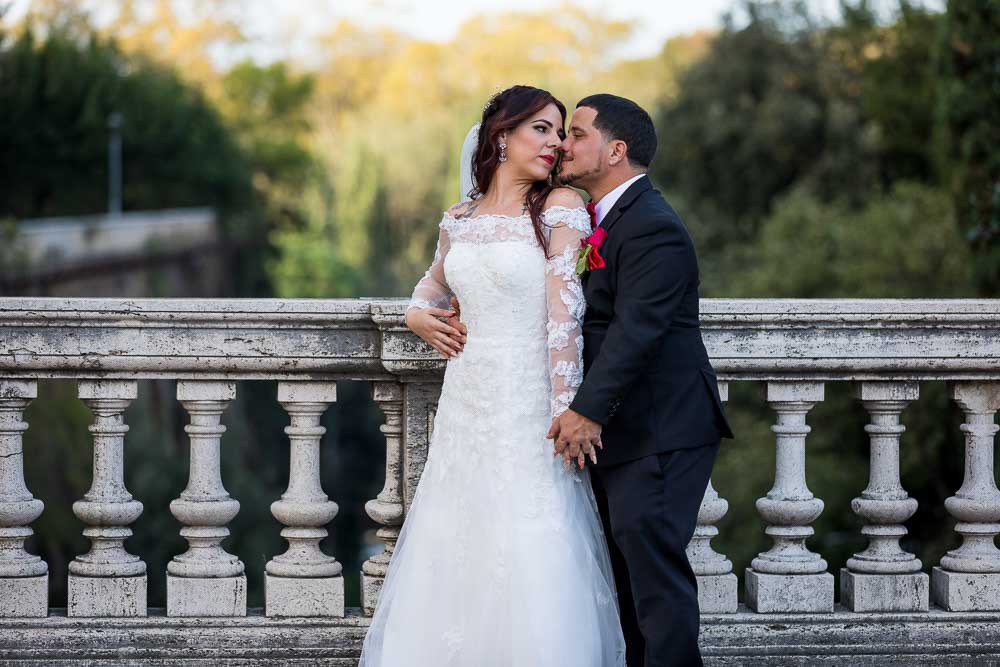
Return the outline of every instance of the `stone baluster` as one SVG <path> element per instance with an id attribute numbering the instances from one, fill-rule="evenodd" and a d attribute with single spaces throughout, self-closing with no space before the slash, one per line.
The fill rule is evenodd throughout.
<path id="1" fill-rule="evenodd" d="M 1000 492 L 996 486 L 994 467 L 994 438 L 1000 427 L 994 421 L 994 415 L 1000 408 L 1000 382 L 956 382 L 950 387 L 952 397 L 965 412 L 965 422 L 960 426 L 965 435 L 965 472 L 963 484 L 956 493 L 945 501 L 946 510 L 957 520 L 955 530 L 962 538 L 962 544 L 942 557 L 939 567 L 933 567 L 931 585 L 933 602 L 950 611 L 1000 611 L 1000 553 L 994 541 L 1000 530 Z"/>
<path id="2" fill-rule="evenodd" d="M 91 541 L 91 551 L 75 558 L 69 565 L 67 616 L 88 617 L 129 617 L 146 616 L 147 602 L 147 586 L 146 565 L 140 558 L 127 552 L 123 542 L 133 534 L 129 526 L 142 514 L 143 506 L 127 491 L 124 481 L 124 437 L 130 428 L 124 423 L 124 410 L 137 396 L 137 382 L 125 380 L 83 380 L 78 383 L 78 394 L 95 416 L 94 424 L 89 427 L 94 443 L 92 486 L 82 500 L 74 503 L 72 512 L 87 526 L 82 533 Z"/>
<path id="3" fill-rule="evenodd" d="M 221 478 L 220 439 L 226 428 L 220 423 L 222 413 L 235 396 L 235 384 L 231 382 L 211 381 L 177 381 L 177 398 L 191 415 L 191 423 L 184 428 L 190 437 L 190 463 L 188 486 L 170 505 L 171 513 L 184 525 L 179 534 L 187 540 L 189 547 L 186 552 L 174 557 L 167 567 L 167 616 L 244 616 L 246 612 L 246 578 L 243 564 L 237 557 L 226 552 L 221 543 L 230 533 L 226 525 L 239 513 L 240 503 L 228 495 Z"/>
<path id="4" fill-rule="evenodd" d="M 271 504 L 272 515 L 284 525 L 280 535 L 289 543 L 285 552 L 266 563 L 266 616 L 308 617 L 345 615 L 342 565 L 334 558 L 323 553 L 318 544 L 329 534 L 325 526 L 338 514 L 338 507 L 323 491 L 320 478 L 320 441 L 326 429 L 320 425 L 320 419 L 330 404 L 336 400 L 336 384 L 332 382 L 278 382 L 278 400 L 289 414 L 291 423 L 285 429 L 290 441 L 290 463 L 288 488 L 281 499 Z"/>
<path id="5" fill-rule="evenodd" d="M 808 549 L 804 541 L 815 533 L 810 525 L 822 512 L 824 504 L 808 490 L 805 475 L 805 439 L 811 429 L 806 423 L 806 415 L 815 403 L 824 399 L 824 384 L 817 382 L 772 381 L 767 383 L 765 397 L 777 413 L 777 423 L 770 428 L 776 435 L 776 460 L 774 485 L 765 497 L 757 500 L 756 506 L 767 527 L 765 531 L 773 540 L 773 548 L 758 555 L 746 572 L 747 605 L 756 612 L 833 612 L 834 577 L 827 570 L 826 561 Z"/>
<path id="6" fill-rule="evenodd" d="M 403 450 L 402 454 L 403 464 L 401 475 L 404 516 L 412 502 L 424 468 L 429 450 L 429 444 L 433 435 L 433 427 L 442 385 L 440 382 L 406 382 L 403 386 Z"/>
<path id="7" fill-rule="evenodd" d="M 738 605 L 738 582 L 733 570 L 732 562 L 724 555 L 717 552 L 711 547 L 711 541 L 719 532 L 715 524 L 723 518 L 728 510 L 728 502 L 720 497 L 709 480 L 698 515 L 697 524 L 694 534 L 687 547 L 688 559 L 697 578 L 700 613 L 736 613 Z M 728 382 L 719 382 L 718 386 L 721 400 L 728 401 Z"/>
<path id="8" fill-rule="evenodd" d="M 854 612 L 927 611 L 929 606 L 929 576 L 923 572 L 920 560 L 900 547 L 899 540 L 908 532 L 902 524 L 913 515 L 917 508 L 917 500 L 908 497 L 899 480 L 900 436 L 906 429 L 900 422 L 900 415 L 908 402 L 918 399 L 919 387 L 915 382 L 862 382 L 856 388 L 856 394 L 870 415 L 872 421 L 864 429 L 870 436 L 870 469 L 868 486 L 852 503 L 852 510 L 867 522 L 860 532 L 870 540 L 867 548 L 849 559 L 840 579 L 841 603 Z"/>
<path id="9" fill-rule="evenodd" d="M 384 487 L 375 499 L 366 503 L 366 513 L 381 526 L 376 535 L 386 544 L 383 551 L 368 559 L 362 566 L 362 607 L 365 615 L 371 615 L 374 611 L 403 520 L 403 501 L 401 493 L 402 473 L 402 436 L 403 386 L 396 382 L 374 382 L 373 387 L 373 397 L 385 414 L 386 422 L 380 429 L 386 440 L 386 470 Z"/>
<path id="10" fill-rule="evenodd" d="M 44 503 L 34 498 L 26 486 L 24 478 L 22 433 L 29 427 L 23 420 L 24 410 L 37 395 L 37 383 L 33 380 L 0 380 L 0 617 L 46 617 L 48 612 L 48 569 L 45 561 L 25 550 L 25 541 L 34 534 L 29 525 L 43 513 Z"/>

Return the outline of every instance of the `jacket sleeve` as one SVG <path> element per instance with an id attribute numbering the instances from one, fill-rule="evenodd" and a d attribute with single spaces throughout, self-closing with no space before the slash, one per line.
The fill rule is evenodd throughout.
<path id="1" fill-rule="evenodd" d="M 614 312 L 598 356 L 594 360 L 570 407 L 575 411 L 602 424 L 607 424 L 615 405 L 641 375 L 669 327 L 691 281 L 697 281 L 697 264 L 693 246 L 688 235 L 681 225 L 667 218 L 659 217 L 642 221 L 629 237 L 624 238 L 614 263 L 606 269 L 615 271 L 616 285 Z"/>

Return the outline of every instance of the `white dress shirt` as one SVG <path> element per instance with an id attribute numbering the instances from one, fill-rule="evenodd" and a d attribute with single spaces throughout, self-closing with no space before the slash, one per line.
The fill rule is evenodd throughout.
<path id="1" fill-rule="evenodd" d="M 599 226 L 607 214 L 626 190 L 635 182 L 647 174 L 643 173 L 635 176 L 619 185 L 595 203 L 596 225 Z"/>

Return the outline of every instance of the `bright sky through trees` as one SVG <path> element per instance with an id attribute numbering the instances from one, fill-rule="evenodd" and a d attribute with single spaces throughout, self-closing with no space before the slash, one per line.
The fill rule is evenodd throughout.
<path id="1" fill-rule="evenodd" d="M 450 40 L 464 21 L 476 15 L 505 11 L 546 11 L 567 4 L 594 12 L 608 19 L 634 21 L 636 29 L 630 39 L 622 45 L 619 55 L 626 58 L 646 57 L 657 53 L 667 37 L 718 27 L 722 13 L 736 4 L 730 0 L 702 0 L 695 2 L 668 0 L 653 2 L 646 0 L 577 0 L 569 4 L 558 0 L 481 0 L 360 0 L 345 1 L 287 0 L 245 0 L 238 3 L 239 23 L 246 29 L 249 43 L 236 51 L 218 55 L 229 64 L 248 56 L 259 62 L 269 62 L 291 58 L 308 61 L 316 57 L 316 39 L 331 29 L 339 20 L 346 19 L 368 28 L 379 27 L 390 28 L 426 40 L 442 42 Z M 94 10 L 97 19 L 114 12 L 122 3 L 118 0 L 82 0 L 79 4 Z M 806 3 L 819 13 L 830 15 L 837 13 L 838 0 L 811 0 Z M 12 0 L 9 18 L 18 19 L 30 8 L 33 0 Z M 930 0 L 924 4 L 937 7 L 942 4 L 941 0 Z"/>

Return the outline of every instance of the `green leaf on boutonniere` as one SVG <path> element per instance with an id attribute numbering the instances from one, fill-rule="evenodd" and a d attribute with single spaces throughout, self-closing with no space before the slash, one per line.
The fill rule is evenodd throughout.
<path id="1" fill-rule="evenodd" d="M 581 275 L 588 269 L 588 259 L 593 247 L 592 245 L 586 245 L 581 251 L 576 266 L 576 274 Z"/>

